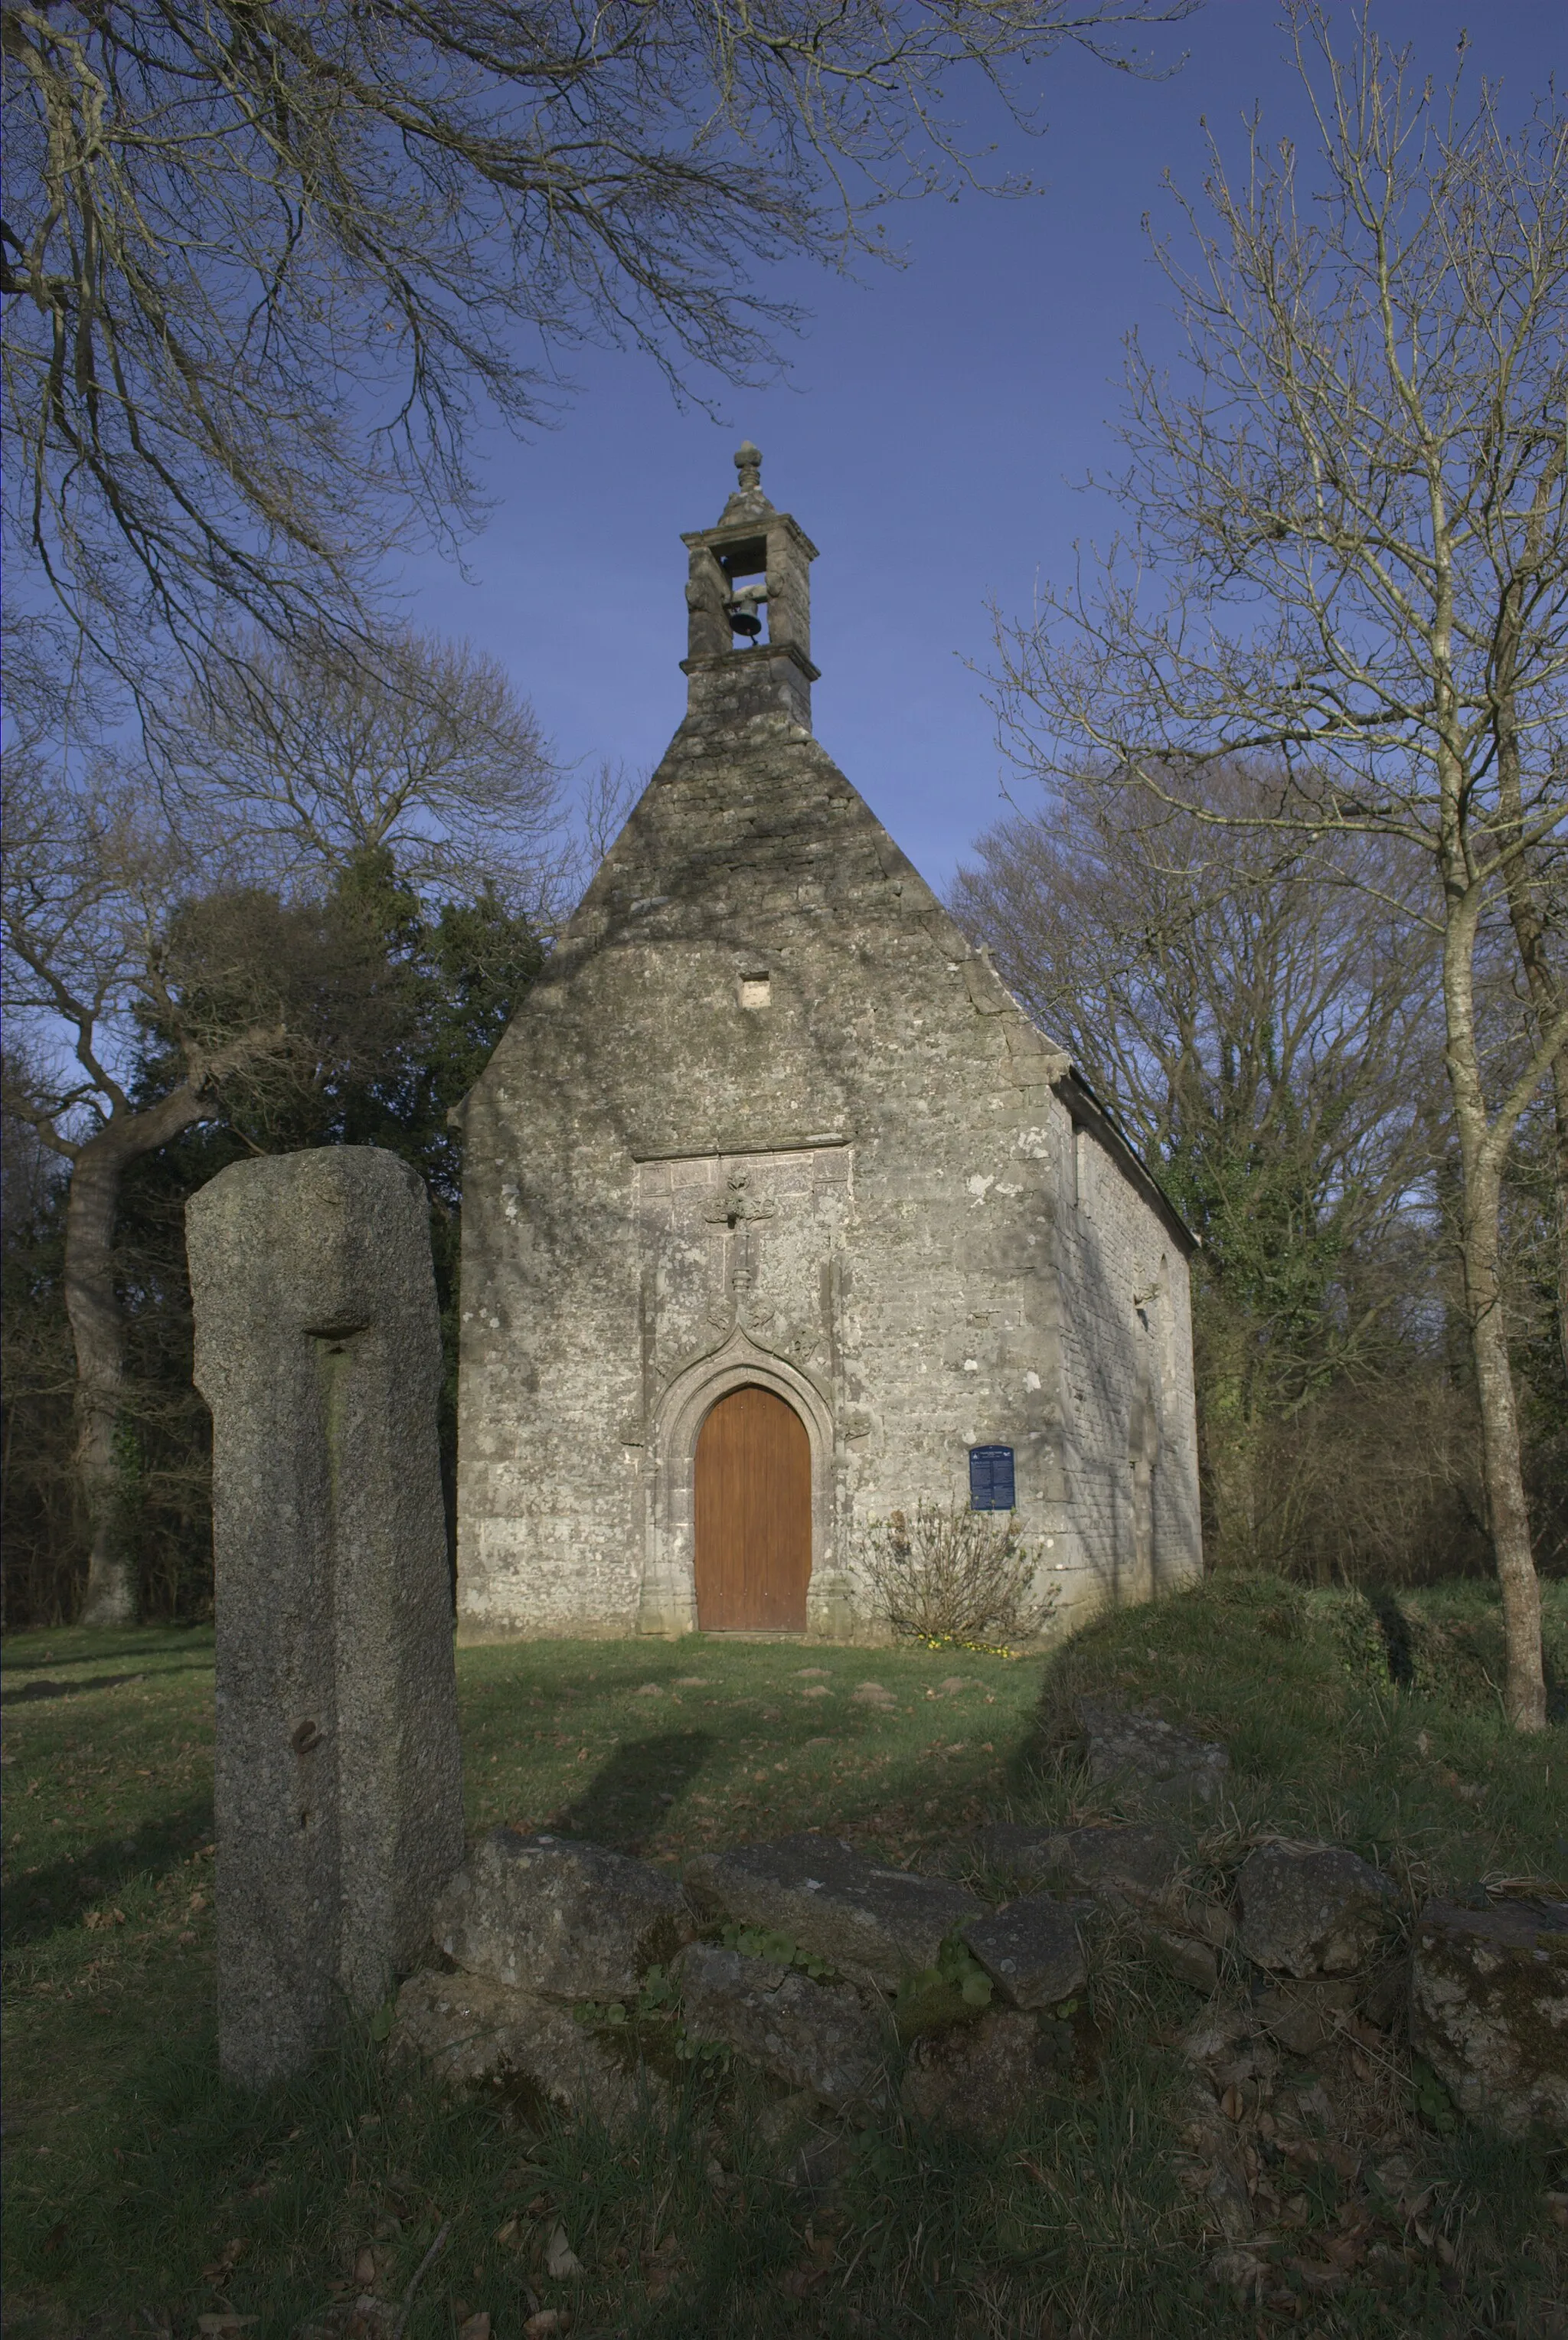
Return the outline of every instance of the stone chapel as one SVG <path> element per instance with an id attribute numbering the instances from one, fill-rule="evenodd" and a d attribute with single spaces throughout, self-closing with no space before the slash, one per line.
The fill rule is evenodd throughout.
<path id="1" fill-rule="evenodd" d="M 461 1279 L 458 1605 L 464 1637 L 728 1631 L 872 1639 L 879 1630 L 859 1562 L 867 1523 L 927 1502 L 1012 1511 L 1060 1592 L 1057 1616 L 1147 1595 L 1198 1572 L 1201 1549 L 1187 1269 L 1194 1241 L 1113 1119 L 975 948 L 812 734 L 809 572 L 816 547 L 761 491 L 758 450 L 746 445 L 719 524 L 687 535 L 688 711 L 653 777 L 459 1115 L 466 1144 Z"/>

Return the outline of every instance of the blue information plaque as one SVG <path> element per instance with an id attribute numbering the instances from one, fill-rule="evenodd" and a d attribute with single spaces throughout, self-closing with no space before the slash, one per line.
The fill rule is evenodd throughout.
<path id="1" fill-rule="evenodd" d="M 970 1510 L 974 1511 L 1013 1510 L 1016 1504 L 1014 1451 L 1009 1445 L 973 1446 L 969 1451 Z"/>

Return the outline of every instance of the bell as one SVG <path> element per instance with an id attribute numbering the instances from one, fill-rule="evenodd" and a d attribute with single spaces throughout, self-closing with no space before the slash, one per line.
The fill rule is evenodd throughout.
<path id="1" fill-rule="evenodd" d="M 757 613 L 759 605 L 769 600 L 767 580 L 739 588 L 726 604 L 726 614 L 732 631 L 747 637 L 749 641 L 755 641 L 761 633 L 761 624 Z"/>

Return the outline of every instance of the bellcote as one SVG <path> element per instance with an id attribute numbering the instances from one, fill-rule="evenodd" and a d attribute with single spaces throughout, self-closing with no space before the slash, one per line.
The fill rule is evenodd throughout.
<path id="1" fill-rule="evenodd" d="M 739 480 L 715 527 L 682 535 L 690 555 L 686 598 L 689 614 L 688 654 L 681 666 L 689 679 L 689 719 L 739 720 L 778 708 L 808 730 L 810 727 L 810 686 L 819 671 L 810 663 L 809 566 L 818 550 L 789 514 L 778 512 L 759 487 L 760 452 L 749 441 L 734 455 Z"/>

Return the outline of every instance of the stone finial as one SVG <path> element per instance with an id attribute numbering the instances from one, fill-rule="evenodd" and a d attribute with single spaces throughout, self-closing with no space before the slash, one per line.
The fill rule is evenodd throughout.
<path id="1" fill-rule="evenodd" d="M 741 492 L 759 490 L 760 467 L 762 459 L 761 452 L 749 439 L 736 451 L 733 458 L 739 475 L 739 488 Z"/>

